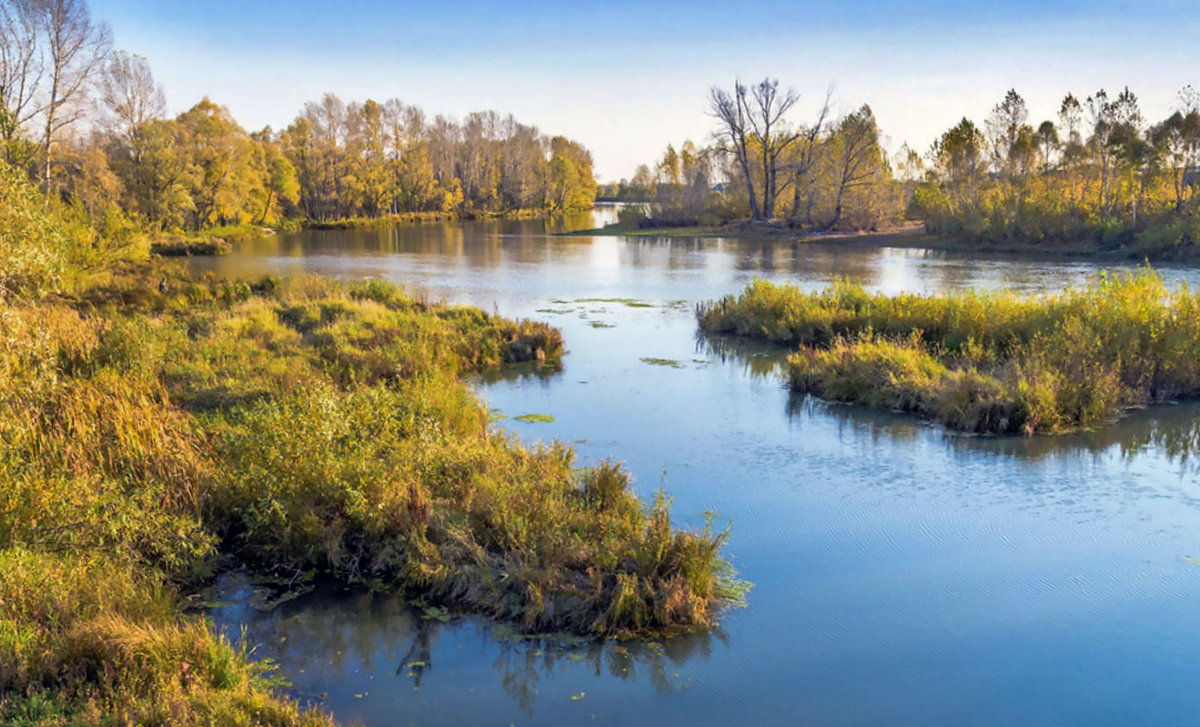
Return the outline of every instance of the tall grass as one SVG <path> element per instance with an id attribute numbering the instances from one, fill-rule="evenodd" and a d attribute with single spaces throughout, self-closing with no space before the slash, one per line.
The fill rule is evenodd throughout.
<path id="1" fill-rule="evenodd" d="M 725 532 L 674 529 L 664 499 L 646 505 L 631 492 L 628 475 L 614 464 L 579 472 L 571 449 L 557 444 L 529 449 L 490 426 L 487 409 L 459 379 L 465 373 L 521 361 L 557 366 L 563 346 L 559 331 L 539 322 L 507 320 L 470 308 L 429 304 L 378 280 L 347 286 L 322 278 L 233 282 L 184 276 L 168 263 L 115 266 L 86 288 L 41 299 L 0 299 L 0 692 L 0 721 L 18 723 L 145 724 L 324 724 L 274 696 L 250 656 L 179 613 L 177 596 L 233 561 L 291 581 L 322 573 L 375 589 L 398 590 L 437 604 L 516 622 L 530 631 L 562 630 L 597 636 L 660 634 L 709 626 L 743 591 L 720 555 Z"/>
<path id="2" fill-rule="evenodd" d="M 932 296 L 871 294 L 847 281 L 812 294 L 756 279 L 740 296 L 730 296 L 697 309 L 702 330 L 760 338 L 800 347 L 787 364 L 791 387 L 831 399 L 906 411 L 933 418 L 954 429 L 992 433 L 1052 432 L 1092 426 L 1116 417 L 1124 407 L 1200 396 L 1200 297 L 1185 288 L 1169 291 L 1159 275 L 1146 268 L 1135 273 L 1099 276 L 1088 285 L 1053 295 L 1025 297 L 1009 292 L 959 292 Z"/>

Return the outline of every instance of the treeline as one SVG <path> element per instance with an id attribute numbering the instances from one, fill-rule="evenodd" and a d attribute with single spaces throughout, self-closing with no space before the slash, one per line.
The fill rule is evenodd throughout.
<path id="1" fill-rule="evenodd" d="M 1081 100 L 1071 93 L 1062 100 L 1056 120 L 1046 120 L 1033 127 L 1024 98 L 1011 89 L 981 126 L 966 118 L 944 133 L 929 152 L 925 182 L 918 187 L 913 198 L 914 212 L 925 219 L 929 231 L 984 241 L 1091 241 L 1112 245 L 1131 245 L 1140 253 L 1163 253 L 1183 244 L 1200 241 L 1196 188 L 1200 181 L 1200 94 L 1188 85 L 1178 96 L 1178 107 L 1157 123 L 1145 120 L 1136 95 L 1127 88 L 1113 96 L 1102 90 Z"/>
<path id="2" fill-rule="evenodd" d="M 323 221 L 404 213 L 439 212 L 465 215 L 571 211 L 590 207 L 596 193 L 590 154 L 581 144 L 559 136 L 547 137 L 534 128 L 491 111 L 470 114 L 461 122 L 439 115 L 429 120 L 421 109 L 395 100 L 346 103 L 331 94 L 305 106 L 287 129 L 247 132 L 224 107 L 206 98 L 176 118 L 167 117 L 165 97 L 145 58 L 112 50 L 108 27 L 92 19 L 85 0 L 0 0 L 0 143 L 5 161 L 26 171 L 47 192 L 98 221 L 142 225 L 152 229 L 198 229 L 231 224 L 271 224 L 294 218 Z"/>
<path id="3" fill-rule="evenodd" d="M 780 89 L 778 80 L 766 79 L 754 85 L 737 82 L 731 91 L 714 87 L 709 95 L 709 113 L 718 121 L 712 144 L 700 148 L 688 140 L 677 151 L 672 144 L 653 166 L 640 165 L 633 178 L 605 188 L 601 193 L 614 199 L 655 203 L 654 220 L 669 224 L 714 224 L 747 218 L 758 222 L 774 220 L 792 227 L 816 231 L 876 229 L 903 220 L 913 184 L 897 178 L 884 147 L 884 140 L 871 108 L 867 104 L 837 119 L 832 115 L 829 98 L 808 121 L 791 119 L 800 97 L 793 91 Z"/>

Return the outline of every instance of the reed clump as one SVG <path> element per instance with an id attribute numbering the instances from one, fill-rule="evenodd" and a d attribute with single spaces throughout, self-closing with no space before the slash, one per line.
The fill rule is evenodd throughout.
<path id="1" fill-rule="evenodd" d="M 1200 396 L 1200 297 L 1187 289 L 1169 290 L 1159 275 L 1147 268 L 1131 273 L 1099 276 L 1088 284 L 1053 295 L 1030 297 L 1008 292 L 965 291 L 939 295 L 887 295 L 869 293 L 858 285 L 843 281 L 816 293 L 756 280 L 742 293 L 699 307 L 697 314 L 702 330 L 764 339 L 800 348 L 788 358 L 787 375 L 793 389 L 831 399 L 914 413 L 963 431 L 995 434 L 1053 432 L 1089 427 L 1114 419 L 1127 407 Z"/>

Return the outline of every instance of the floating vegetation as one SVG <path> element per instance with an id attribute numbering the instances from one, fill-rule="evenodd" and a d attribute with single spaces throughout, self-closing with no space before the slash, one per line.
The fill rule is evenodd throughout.
<path id="1" fill-rule="evenodd" d="M 618 303 L 633 308 L 651 308 L 656 306 L 652 303 L 630 298 L 580 298 L 573 301 L 577 303 L 588 303 L 592 302 L 601 303 Z"/>
<path id="2" fill-rule="evenodd" d="M 597 329 L 608 328 L 615 328 L 617 324 L 608 323 L 603 321 L 593 320 L 595 321 L 590 321 L 588 325 L 593 328 L 599 328 Z"/>
<path id="3" fill-rule="evenodd" d="M 536 312 L 545 314 L 560 315 L 568 314 L 574 312 L 574 309 L 568 308 L 540 308 L 535 310 Z"/>
<path id="4" fill-rule="evenodd" d="M 427 606 L 422 609 L 422 619 L 436 621 L 442 623 L 448 623 L 451 619 L 451 614 L 447 608 L 436 606 Z M 419 663 L 410 664 L 410 668 L 414 665 L 424 665 Z"/>
<path id="5" fill-rule="evenodd" d="M 639 359 L 640 361 L 647 364 L 657 366 L 662 366 L 680 369 L 686 368 L 686 365 L 679 361 L 674 359 L 651 357 L 644 357 Z"/>
<path id="6" fill-rule="evenodd" d="M 554 417 L 550 415 L 537 413 L 531 413 L 513 417 L 514 421 L 524 422 L 545 423 L 552 423 L 556 421 Z"/>

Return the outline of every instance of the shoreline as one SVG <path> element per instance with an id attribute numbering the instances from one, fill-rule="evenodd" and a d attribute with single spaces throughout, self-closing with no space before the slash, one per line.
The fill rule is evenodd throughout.
<path id="1" fill-rule="evenodd" d="M 560 233 L 555 236 L 570 237 L 603 236 L 693 238 L 729 238 L 752 242 L 771 242 L 826 246 L 840 246 L 856 249 L 898 248 L 931 250 L 949 254 L 975 255 L 1006 254 L 1055 260 L 1148 261 L 1171 263 L 1200 263 L 1200 246 L 1191 245 L 1183 246 L 1167 254 L 1146 254 L 1129 247 L 1104 247 L 1099 243 L 1087 241 L 1038 243 L 1028 242 L 986 243 L 971 243 L 927 232 L 922 225 L 913 225 L 890 230 L 823 234 L 798 234 L 795 230 L 763 226 L 751 226 L 744 224 L 737 226 L 713 227 L 667 227 L 655 229 L 630 228 L 612 225 L 601 228 Z"/>

